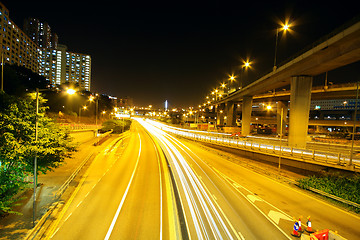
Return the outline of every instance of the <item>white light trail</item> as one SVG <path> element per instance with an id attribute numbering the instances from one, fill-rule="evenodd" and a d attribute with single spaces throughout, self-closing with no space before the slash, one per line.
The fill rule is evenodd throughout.
<path id="1" fill-rule="evenodd" d="M 179 128 L 166 125 L 162 123 L 151 120 L 149 120 L 152 125 L 167 132 L 175 134 L 180 136 L 189 138 L 197 140 L 199 139 L 204 141 L 205 140 L 213 142 L 226 144 L 234 146 L 242 146 L 248 148 L 258 149 L 261 151 L 272 150 L 279 154 L 280 151 L 280 146 L 276 145 L 266 144 L 262 144 L 259 142 L 255 142 L 250 139 L 261 139 L 274 140 L 274 138 L 259 137 L 253 136 L 248 136 L 245 138 L 235 140 L 230 138 L 231 134 L 214 132 L 210 132 L 195 130 Z M 282 146 L 281 151 L 284 153 L 298 154 L 306 157 L 311 159 L 313 155 L 313 160 L 318 159 L 321 161 L 332 161 L 333 164 L 339 162 L 339 156 L 333 153 L 318 151 L 312 152 L 312 150 L 304 149 L 299 149 L 291 148 L 286 146 Z M 341 154 L 341 161 L 349 161 L 349 155 Z M 352 160 L 355 163 L 360 163 L 360 159 L 358 157 Z M 282 141 L 287 142 L 284 138 Z"/>
<path id="2" fill-rule="evenodd" d="M 233 235 L 228 226 L 230 222 L 226 217 L 224 213 L 216 202 L 214 197 L 212 195 L 206 188 L 195 172 L 193 170 L 174 144 L 181 148 L 181 146 L 177 143 L 167 134 L 158 128 L 165 127 L 153 122 L 149 123 L 139 118 L 139 123 L 143 125 L 148 131 L 158 139 L 165 152 L 166 152 L 173 168 L 179 182 L 178 187 L 182 189 L 179 193 L 184 197 L 187 204 L 181 207 L 188 209 L 190 216 L 186 216 L 187 211 L 184 211 L 185 218 L 187 222 L 187 226 L 188 230 L 191 226 L 195 233 L 188 231 L 191 238 L 191 234 L 195 234 L 194 238 L 199 239 L 222 239 L 226 238 L 233 239 L 235 237 L 241 240 L 241 238 L 237 231 L 230 225 L 230 226 L 233 231 Z M 191 220 L 192 224 L 193 225 L 189 226 L 189 221 Z M 152 124 L 157 125 L 155 128 Z"/>

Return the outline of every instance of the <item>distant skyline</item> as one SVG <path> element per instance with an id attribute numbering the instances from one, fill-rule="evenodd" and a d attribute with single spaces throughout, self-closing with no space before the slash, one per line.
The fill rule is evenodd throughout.
<path id="1" fill-rule="evenodd" d="M 1 2 L 9 9 L 11 19 L 22 29 L 24 19 L 32 16 L 50 24 L 52 30 L 59 35 L 59 43 L 67 45 L 70 51 L 90 54 L 92 59 L 92 91 L 121 97 L 128 96 L 134 99 L 136 105 L 146 106 L 150 104 L 154 106 L 162 106 L 167 99 L 170 107 L 179 106 L 197 106 L 214 87 L 227 80 L 229 74 L 238 74 L 242 59 L 250 59 L 254 64 L 247 76 L 247 81 L 253 81 L 272 68 L 275 48 L 275 31 L 279 21 L 284 21 L 287 17 L 292 25 L 292 33 L 280 34 L 278 49 L 277 62 L 280 63 L 323 36 L 355 17 L 359 12 L 353 1 L 342 1 L 340 5 L 322 1 L 260 2 L 223 1 L 191 2 L 120 2 L 115 5 L 105 2 L 93 4 L 88 2 L 66 1 L 53 5 L 46 1 L 23 1 L 9 0 Z M 349 66 L 339 70 L 346 80 L 340 79 L 339 74 L 329 72 L 329 80 L 335 82 L 360 80 L 358 67 Z"/>

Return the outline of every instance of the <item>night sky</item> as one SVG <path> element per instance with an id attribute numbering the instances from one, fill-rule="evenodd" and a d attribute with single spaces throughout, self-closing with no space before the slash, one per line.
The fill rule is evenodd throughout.
<path id="1" fill-rule="evenodd" d="M 213 88 L 219 86 L 220 82 L 227 81 L 228 75 L 232 73 L 238 74 L 242 59 L 250 59 L 254 65 L 246 77 L 248 82 L 254 80 L 272 69 L 275 45 L 275 30 L 280 20 L 290 19 L 293 32 L 287 33 L 284 37 L 280 34 L 278 49 L 278 63 L 295 54 L 303 48 L 347 22 L 360 13 L 355 1 L 290 1 L 285 2 L 275 1 L 246 1 L 173 1 L 162 2 L 156 1 L 40 1 L 25 1 L 7 0 L 2 2 L 9 10 L 11 19 L 22 29 L 24 17 L 34 17 L 48 23 L 59 36 L 59 43 L 67 45 L 69 51 L 90 54 L 92 58 L 92 91 L 120 97 L 129 96 L 133 98 L 136 105 L 146 106 L 150 104 L 160 107 L 167 98 L 170 107 L 183 106 L 197 106 Z M 353 74 L 347 77 L 351 81 L 357 77 Z M 331 79 L 336 83 L 337 79 Z"/>

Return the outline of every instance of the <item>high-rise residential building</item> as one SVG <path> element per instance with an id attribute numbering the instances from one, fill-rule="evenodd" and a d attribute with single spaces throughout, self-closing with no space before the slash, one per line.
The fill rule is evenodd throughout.
<path id="1" fill-rule="evenodd" d="M 9 18 L 9 12 L 7 8 L 0 2 L 0 33 L 1 55 L 4 59 L 4 63 L 15 64 L 19 66 L 23 66 L 37 73 L 39 72 L 39 50 L 37 45 Z"/>
<path id="2" fill-rule="evenodd" d="M 90 55 L 83 54 L 79 53 L 70 52 L 66 52 L 65 71 L 65 82 L 69 82 L 78 83 L 80 88 L 85 90 L 90 91 L 91 79 L 91 59 Z"/>
<path id="3" fill-rule="evenodd" d="M 26 18 L 24 21 L 23 31 L 38 45 L 40 49 L 56 49 L 57 47 L 58 41 L 58 37 L 56 33 L 52 33 L 51 28 L 47 22 L 42 22 L 39 20 L 35 18 Z"/>
<path id="4" fill-rule="evenodd" d="M 69 83 L 78 84 L 79 88 L 85 90 L 90 91 L 91 81 L 91 59 L 90 55 L 71 52 L 68 52 L 66 46 L 59 43 L 57 49 L 44 49 L 40 51 L 41 65 L 42 67 L 40 71 L 40 74 L 50 81 L 53 86 L 59 85 L 63 83 Z"/>
<path id="5" fill-rule="evenodd" d="M 2 56 L 5 64 L 14 64 L 28 68 L 34 72 L 44 76 L 54 86 L 69 82 L 71 83 L 78 84 L 80 89 L 90 91 L 91 81 L 91 59 L 90 55 L 72 52 L 68 52 L 65 45 L 58 44 L 58 36 L 54 33 L 52 33 L 49 24 L 40 21 L 34 18 L 27 18 L 24 22 L 24 32 L 15 24 L 10 19 L 8 10 L 0 1 L 0 43 L 1 48 L 0 57 Z"/>

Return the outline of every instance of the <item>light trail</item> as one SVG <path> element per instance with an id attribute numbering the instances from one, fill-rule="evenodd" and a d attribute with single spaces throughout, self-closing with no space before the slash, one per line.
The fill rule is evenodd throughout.
<path id="1" fill-rule="evenodd" d="M 201 239 L 222 239 L 226 238 L 233 239 L 241 239 L 241 237 L 232 225 L 220 207 L 216 202 L 213 196 L 205 186 L 177 148 L 178 147 L 186 152 L 172 137 L 163 131 L 149 123 L 143 120 L 139 119 L 140 124 L 159 140 L 160 144 L 168 156 L 179 181 L 178 188 L 181 187 L 180 196 L 181 194 L 186 202 L 186 205 L 182 204 L 187 225 L 188 230 L 193 228 L 193 231 L 188 231 L 190 239 L 192 238 Z M 192 225 L 189 225 L 189 221 L 191 221 Z"/>
<path id="2" fill-rule="evenodd" d="M 280 152 L 280 145 L 261 144 L 260 142 L 254 142 L 248 137 L 235 140 L 230 138 L 232 134 L 213 132 L 206 132 L 197 130 L 185 129 L 166 125 L 162 123 L 151 120 L 147 120 L 154 126 L 164 131 L 178 135 L 183 137 L 190 138 L 195 140 L 208 141 L 226 144 L 234 146 L 242 146 L 247 148 L 249 147 L 266 153 L 266 151 L 271 150 L 279 154 Z M 286 146 L 281 146 L 281 153 L 297 154 L 309 158 L 318 158 L 321 162 L 325 162 L 329 161 L 333 163 L 339 163 L 339 156 L 337 154 L 321 151 L 317 151 L 313 152 L 312 150 L 304 149 L 293 148 Z M 347 162 L 350 158 L 348 155 L 342 154 L 340 158 L 340 161 Z M 354 163 L 360 163 L 360 159 L 356 158 L 352 158 Z M 259 139 L 259 137 L 250 136 L 253 139 Z M 261 138 L 264 139 L 272 140 L 274 139 L 268 138 Z M 283 142 L 287 142 L 287 140 L 282 140 Z"/>

